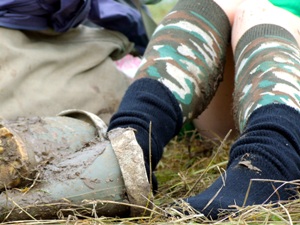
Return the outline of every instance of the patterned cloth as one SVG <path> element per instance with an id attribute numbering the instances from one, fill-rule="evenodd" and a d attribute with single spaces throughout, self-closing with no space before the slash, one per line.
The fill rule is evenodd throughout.
<path id="1" fill-rule="evenodd" d="M 157 28 L 151 41 L 147 49 L 139 71 L 139 77 L 149 77 L 158 80 L 171 90 L 178 101 L 183 113 L 184 121 L 193 119 L 204 110 L 214 95 L 222 76 L 227 44 L 228 44 L 230 31 L 230 24 L 224 12 L 212 1 L 203 0 L 201 1 L 179 1 L 174 9 L 163 21 Z M 212 17 L 211 11 L 216 12 Z"/>
<path id="2" fill-rule="evenodd" d="M 295 39 L 287 31 L 285 36 L 282 36 L 283 28 L 273 25 L 260 25 L 249 30 L 244 36 L 244 42 L 239 42 L 237 47 L 236 56 L 235 98 L 236 107 L 235 109 L 241 132 L 242 131 L 248 118 L 254 110 L 262 106 L 274 103 L 282 103 L 298 110 L 300 109 L 300 52 Z M 265 30 L 265 35 L 261 37 L 260 30 Z"/>

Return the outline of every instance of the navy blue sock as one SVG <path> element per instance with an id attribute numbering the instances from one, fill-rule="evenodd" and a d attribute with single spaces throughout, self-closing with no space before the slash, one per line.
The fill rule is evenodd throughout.
<path id="1" fill-rule="evenodd" d="M 254 111 L 248 120 L 246 128 L 241 136 L 233 145 L 231 149 L 230 156 L 226 172 L 222 176 L 225 181 L 223 181 L 221 176 L 205 191 L 193 197 L 185 199 L 194 209 L 205 214 L 208 218 L 217 219 L 219 213 L 222 209 L 233 210 L 228 206 L 233 205 L 243 206 L 274 202 L 294 198 L 297 193 L 295 189 L 294 185 L 288 184 L 279 187 L 284 183 L 253 181 L 247 199 L 246 195 L 251 179 L 266 179 L 286 181 L 292 181 L 300 178 L 300 127 L 298 121 L 300 121 L 300 113 L 294 109 L 282 104 L 274 104 L 264 106 Z M 280 189 L 273 193 L 275 188 Z M 209 205 L 210 199 L 214 199 Z"/>
<path id="2" fill-rule="evenodd" d="M 135 134 L 137 141 L 143 150 L 146 167 L 149 177 L 149 162 L 151 162 L 152 171 L 154 170 L 162 156 L 164 147 L 172 138 L 178 134 L 182 126 L 182 114 L 178 102 L 168 88 L 156 80 L 148 78 L 141 78 L 134 82 L 127 90 L 122 100 L 118 110 L 111 119 L 108 129 L 109 131 L 115 128 L 132 128 L 136 130 Z M 149 140 L 150 122 L 152 123 L 151 130 L 151 159 L 149 159 Z M 153 188 L 157 190 L 157 184 L 154 176 L 153 184 Z"/>

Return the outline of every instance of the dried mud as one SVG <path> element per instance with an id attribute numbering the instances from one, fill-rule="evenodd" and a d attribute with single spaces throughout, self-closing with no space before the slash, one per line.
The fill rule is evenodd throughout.
<path id="1" fill-rule="evenodd" d="M 3 121 L 2 126 L 9 129 L 10 134 L 1 137 L 0 163 L 11 169 L 14 182 L 6 183 L 4 179 L 0 196 L 0 221 L 35 219 L 52 219 L 70 215 L 84 215 L 123 216 L 128 214 L 129 210 L 125 187 L 117 160 L 108 141 L 99 141 L 96 129 L 91 125 L 82 121 L 66 117 L 37 118 L 21 118 L 16 121 Z M 110 202 L 110 201 L 124 203 L 119 205 L 115 203 L 94 203 L 99 199 Z"/>

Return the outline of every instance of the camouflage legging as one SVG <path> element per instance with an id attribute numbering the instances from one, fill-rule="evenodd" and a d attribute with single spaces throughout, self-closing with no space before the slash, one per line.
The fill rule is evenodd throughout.
<path id="1" fill-rule="evenodd" d="M 222 78 L 223 66 L 226 53 L 226 48 L 229 41 L 230 29 L 229 21 L 224 13 L 213 1 L 209 0 L 194 1 L 190 0 L 179 1 L 171 13 L 167 16 L 156 30 L 154 34 L 155 38 L 150 42 L 139 70 L 139 77 L 150 77 L 161 82 L 170 89 L 178 101 L 183 113 L 184 121 L 192 119 L 204 110 L 214 95 L 219 83 Z"/>
<path id="2" fill-rule="evenodd" d="M 240 131 L 242 131 L 250 114 L 256 109 L 264 105 L 275 103 L 280 103 L 288 105 L 298 110 L 300 109 L 300 56 L 299 47 L 296 40 L 286 31 L 282 31 L 282 27 L 269 27 L 270 32 L 263 37 L 254 37 L 252 33 L 258 33 L 260 29 L 265 29 L 266 27 L 257 26 L 251 29 L 252 35 L 248 30 L 248 34 L 247 44 L 245 43 L 243 48 L 236 55 L 235 97 L 235 114 Z M 295 15 L 300 16 L 300 7 L 299 0 L 268 0 L 274 5 L 289 11 Z M 280 32 L 276 34 L 276 30 Z M 249 44 L 250 40 L 253 42 Z"/>
<path id="3" fill-rule="evenodd" d="M 211 0 L 185 0 L 178 3 L 172 12 L 168 14 L 161 25 L 157 28 L 145 54 L 143 61 L 138 73 L 139 77 L 150 77 L 161 82 L 170 89 L 178 101 L 183 113 L 184 120 L 192 119 L 204 110 L 214 95 L 222 76 L 225 55 L 231 29 L 227 18 L 223 11 Z M 275 32 L 273 38 L 268 39 L 268 44 L 264 45 L 266 39 L 253 39 L 251 45 L 244 44 L 236 60 L 237 66 L 235 100 L 235 108 L 238 124 L 241 132 L 249 115 L 260 106 L 273 103 L 283 103 L 298 109 L 300 107 L 299 102 L 300 85 L 298 81 L 300 68 L 300 59 L 296 41 L 287 33 L 287 39 L 281 38 L 281 32 L 278 36 Z M 280 6 L 289 10 L 289 5 L 296 4 L 295 10 L 300 7 L 294 1 L 283 1 L 269 0 L 274 4 L 282 3 Z M 256 55 L 264 55 L 263 59 Z M 249 76 L 245 76 L 248 72 Z"/>
<path id="4" fill-rule="evenodd" d="M 300 55 L 299 48 L 295 39 L 286 31 L 281 27 L 274 25 L 267 25 L 265 24 L 256 26 L 247 31 L 238 44 L 235 56 L 236 64 L 235 89 L 235 110 L 240 130 L 242 131 L 248 118 L 253 111 L 258 108 L 265 105 L 275 103 L 279 103 L 288 105 L 298 110 L 300 109 Z M 262 37 L 259 31 L 264 30 L 264 36 Z"/>

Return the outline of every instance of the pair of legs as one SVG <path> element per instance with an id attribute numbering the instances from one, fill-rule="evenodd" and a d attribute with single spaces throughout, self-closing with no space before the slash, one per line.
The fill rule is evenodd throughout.
<path id="1" fill-rule="evenodd" d="M 129 87 L 116 113 L 109 124 L 109 130 L 119 127 L 130 127 L 136 129 L 136 137 L 143 150 L 146 167 L 149 176 L 159 161 L 163 152 L 163 147 L 178 133 L 184 122 L 192 119 L 203 112 L 213 97 L 222 78 L 227 48 L 231 37 L 231 41 L 235 64 L 234 93 L 234 115 L 236 124 L 241 135 L 231 148 L 227 171 L 205 191 L 196 196 L 185 199 L 195 209 L 212 218 L 217 218 L 220 209 L 229 209 L 231 205 L 250 205 L 294 198 L 296 194 L 295 187 L 289 184 L 283 185 L 285 181 L 291 181 L 300 178 L 300 128 L 294 123 L 300 119 L 300 83 L 300 67 L 299 34 L 297 29 L 300 19 L 288 10 L 275 6 L 269 1 L 250 0 L 240 1 L 226 1 L 198 0 L 179 1 L 171 13 L 166 16 L 152 37 L 137 75 L 138 80 Z M 148 142 L 151 129 L 151 150 Z M 251 182 L 254 179 L 265 180 Z"/>
<path id="2" fill-rule="evenodd" d="M 298 25 L 300 22 L 296 22 L 299 18 L 287 11 L 274 6 L 268 1 L 254 1 L 256 2 L 251 1 L 237 0 L 228 1 L 216 0 L 215 2 L 222 7 L 222 8 L 227 15 L 233 28 L 232 33 L 232 46 L 227 50 L 226 61 L 224 72 L 223 79 L 214 97 L 204 112 L 194 120 L 194 123 L 202 135 L 212 138 L 224 138 L 230 129 L 233 138 L 238 132 L 234 123 L 232 109 L 233 102 L 232 101 L 232 95 L 234 87 L 234 62 L 232 52 L 235 48 L 238 41 L 241 37 L 249 28 L 259 24 L 276 24 L 283 27 L 293 34 L 298 42 L 300 42 L 299 33 L 296 29 L 300 29 Z M 282 18 L 287 18 L 287 20 L 282 20 Z M 277 3 L 281 1 L 273 1 Z"/>

